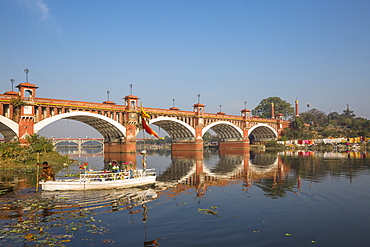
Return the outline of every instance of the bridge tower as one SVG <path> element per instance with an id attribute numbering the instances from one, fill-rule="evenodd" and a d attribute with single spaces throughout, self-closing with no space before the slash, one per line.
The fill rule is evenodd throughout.
<path id="1" fill-rule="evenodd" d="M 191 139 L 172 142 L 171 146 L 171 150 L 174 152 L 180 151 L 203 151 L 203 145 L 202 130 L 204 126 L 204 109 L 205 105 L 198 102 L 198 103 L 194 104 L 193 107 L 195 113 L 194 122 L 195 135 L 195 139 L 189 140 Z"/>
<path id="2" fill-rule="evenodd" d="M 21 83 L 17 86 L 16 86 L 19 90 L 19 96 L 16 100 L 18 104 L 17 114 L 19 115 L 15 117 L 16 122 L 19 124 L 18 133 L 21 143 L 25 143 L 26 136 L 34 134 L 35 112 L 35 107 L 31 105 L 34 104 L 34 98 L 35 100 L 37 86 L 28 82 L 24 82 L 26 83 Z"/>
<path id="3" fill-rule="evenodd" d="M 137 127 L 139 124 L 138 103 L 139 97 L 133 95 L 125 96 L 124 101 L 125 110 L 126 110 L 123 114 L 123 124 L 126 129 L 126 137 L 122 139 L 115 141 L 111 141 L 105 144 L 105 148 L 106 152 L 113 153 L 132 153 L 134 156 L 136 152 L 136 143 Z M 129 160 L 133 159 L 131 157 Z"/>

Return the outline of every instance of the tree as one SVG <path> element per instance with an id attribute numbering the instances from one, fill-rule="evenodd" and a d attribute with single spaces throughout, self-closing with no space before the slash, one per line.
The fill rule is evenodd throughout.
<path id="1" fill-rule="evenodd" d="M 39 153 L 43 152 L 45 153 L 52 152 L 54 148 L 54 147 L 51 140 L 49 140 L 42 136 L 37 134 L 32 134 L 34 135 L 27 136 L 26 138 L 30 145 L 29 146 L 30 151 L 33 153 Z"/>
<path id="2" fill-rule="evenodd" d="M 268 97 L 270 98 L 263 99 L 260 103 L 256 108 L 252 110 L 252 114 L 255 115 L 259 115 L 260 117 L 267 118 L 271 118 L 272 114 L 271 113 L 271 106 L 272 102 L 274 104 L 275 114 L 278 113 L 282 113 L 286 119 L 287 118 L 294 116 L 294 109 L 291 104 L 283 100 L 279 97 Z"/>
<path id="3" fill-rule="evenodd" d="M 16 142 L 0 143 L 0 154 L 3 159 L 16 159 L 21 154 L 22 150 L 22 148 L 19 141 Z"/>
<path id="4" fill-rule="evenodd" d="M 26 102 L 24 101 L 19 97 L 14 97 L 16 98 L 11 98 L 10 103 L 12 106 L 13 104 L 14 112 L 13 117 L 13 121 L 16 121 L 16 123 L 19 119 L 20 111 L 21 111 L 21 107 L 26 105 Z"/>
<path id="5" fill-rule="evenodd" d="M 343 109 L 343 114 L 341 115 L 345 118 L 353 118 L 357 115 L 354 114 L 354 111 L 351 111 L 348 104 L 347 103 L 347 107 L 344 111 Z"/>
<path id="6" fill-rule="evenodd" d="M 325 113 L 317 109 L 314 108 L 306 112 L 300 114 L 301 117 L 304 123 L 310 123 L 310 124 L 323 126 L 327 121 L 327 117 Z"/>

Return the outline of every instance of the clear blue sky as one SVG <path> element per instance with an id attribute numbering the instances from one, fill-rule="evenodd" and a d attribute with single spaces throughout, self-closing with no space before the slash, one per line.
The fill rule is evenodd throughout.
<path id="1" fill-rule="evenodd" d="M 122 98 L 130 93 L 129 84 L 133 84 L 133 94 L 139 97 L 145 107 L 170 108 L 175 98 L 175 106 L 183 110 L 192 110 L 192 105 L 197 102 L 197 94 L 201 94 L 201 103 L 206 105 L 206 112 L 217 113 L 222 105 L 222 112 L 239 116 L 246 100 L 248 109 L 253 109 L 265 98 L 277 95 L 293 105 L 296 98 L 300 101 L 300 112 L 307 111 L 307 103 L 323 112 L 336 111 L 341 113 L 348 103 L 356 115 L 370 119 L 370 1 L 312 0 L 263 1 L 205 0 L 130 1 L 118 0 L 99 1 L 75 0 L 0 0 L 0 92 L 11 90 L 10 78 L 14 78 L 17 84 L 25 81 L 24 69 L 29 68 L 29 82 L 38 85 L 37 97 L 42 97 L 100 102 L 107 100 L 107 91 L 111 91 L 110 100 L 123 105 Z"/>

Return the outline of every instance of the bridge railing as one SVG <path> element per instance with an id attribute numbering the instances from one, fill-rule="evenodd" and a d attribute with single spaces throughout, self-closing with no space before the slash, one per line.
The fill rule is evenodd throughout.
<path id="1" fill-rule="evenodd" d="M 35 103 L 38 104 L 44 104 L 58 106 L 76 107 L 95 108 L 99 109 L 99 108 L 103 109 L 118 110 L 123 111 L 127 110 L 125 105 L 121 105 L 113 104 L 115 105 L 100 103 L 91 102 L 87 102 L 68 100 L 61 100 L 55 99 L 57 100 L 52 99 L 42 98 L 35 98 Z"/>

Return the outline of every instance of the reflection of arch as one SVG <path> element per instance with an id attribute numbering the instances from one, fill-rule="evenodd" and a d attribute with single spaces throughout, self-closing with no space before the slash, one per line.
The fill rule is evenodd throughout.
<path id="1" fill-rule="evenodd" d="M 275 139 L 279 136 L 278 135 L 277 131 L 270 126 L 266 124 L 260 124 L 253 126 L 248 132 L 248 136 L 250 140 L 255 140 L 257 141 L 269 139 Z"/>
<path id="2" fill-rule="evenodd" d="M 219 157 L 219 161 L 215 167 L 211 168 L 210 169 L 210 173 L 216 175 L 226 175 L 235 173 L 235 172 L 241 168 L 243 168 L 244 162 L 243 163 L 244 160 L 242 155 L 220 155 Z M 204 169 L 207 170 L 209 169 Z"/>
<path id="3" fill-rule="evenodd" d="M 18 134 L 18 124 L 15 122 L 3 116 L 0 116 L 0 132 L 4 137 L 4 139 L 6 142 L 11 141 L 17 138 Z"/>
<path id="4" fill-rule="evenodd" d="M 151 119 L 148 124 L 152 124 L 156 125 L 164 130 L 171 136 L 172 140 L 176 141 L 183 140 L 195 140 L 195 129 L 188 124 L 174 118 L 166 117 L 157 117 L 159 118 Z"/>
<path id="5" fill-rule="evenodd" d="M 210 129 L 211 129 L 216 132 L 220 139 L 221 140 L 242 140 L 243 136 L 243 132 L 240 128 L 229 122 L 223 121 L 219 121 L 210 124 L 203 128 L 202 132 L 202 136 Z"/>
<path id="6" fill-rule="evenodd" d="M 117 122 L 110 118 L 97 114 L 86 112 L 75 111 L 77 112 L 66 113 L 62 114 L 55 115 L 57 116 L 50 117 L 39 122 L 34 125 L 34 132 L 36 133 L 44 127 L 58 120 L 65 119 L 71 119 L 82 122 L 90 126 L 98 131 L 104 138 L 106 142 L 117 140 L 125 137 L 126 132 L 126 128 Z"/>
<path id="7" fill-rule="evenodd" d="M 171 181 L 172 182 L 180 182 L 180 180 L 184 180 L 192 175 L 195 171 L 195 161 L 190 159 L 184 159 L 172 158 L 172 161 L 169 167 L 158 177 L 157 176 L 157 181 L 167 182 Z"/>
<path id="8" fill-rule="evenodd" d="M 278 166 L 278 157 L 264 154 L 260 154 L 256 153 L 256 154 L 251 155 L 251 159 L 249 161 L 249 169 L 259 174 L 262 174 L 270 172 L 275 168 Z"/>

